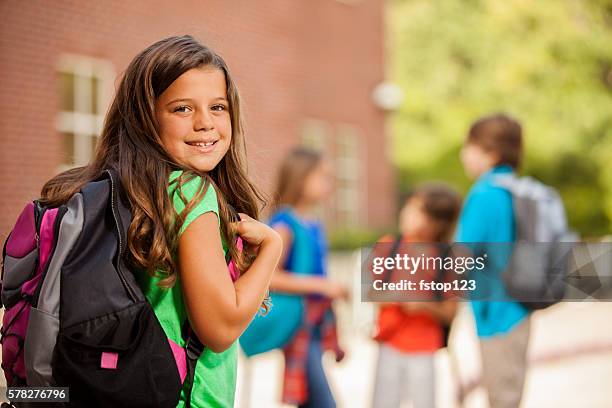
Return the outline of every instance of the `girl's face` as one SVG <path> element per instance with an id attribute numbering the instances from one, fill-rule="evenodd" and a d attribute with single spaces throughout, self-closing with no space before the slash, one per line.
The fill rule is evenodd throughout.
<path id="1" fill-rule="evenodd" d="M 306 204 L 317 204 L 327 199 L 333 191 L 333 174 L 330 163 L 326 159 L 322 159 L 318 165 L 305 177 L 303 184 L 303 188 L 300 201 Z"/>
<path id="2" fill-rule="evenodd" d="M 229 104 L 227 97 L 225 76 L 220 69 L 208 67 L 190 69 L 176 79 L 159 97 L 155 104 L 155 114 L 159 129 L 158 130 L 162 144 L 171 157 L 179 163 L 190 166 L 204 172 L 211 171 L 222 159 L 230 147 L 232 132 Z"/>

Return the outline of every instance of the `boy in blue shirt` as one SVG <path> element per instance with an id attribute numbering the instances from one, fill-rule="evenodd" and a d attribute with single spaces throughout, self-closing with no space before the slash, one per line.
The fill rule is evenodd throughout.
<path id="1" fill-rule="evenodd" d="M 516 171 L 522 157 L 522 128 L 517 121 L 504 114 L 495 114 L 476 121 L 471 127 L 461 154 L 461 159 L 468 176 L 477 180 L 468 194 L 459 221 L 456 236 L 456 242 L 478 243 L 481 250 L 489 255 L 489 265 L 497 264 L 497 268 L 491 267 L 474 276 L 478 285 L 487 287 L 487 298 L 492 300 L 471 300 L 471 304 L 481 348 L 482 362 L 482 383 L 487 390 L 491 408 L 517 408 L 520 404 L 527 365 L 526 357 L 529 332 L 529 312 L 523 305 L 514 301 L 506 294 L 500 274 L 509 257 L 509 246 L 494 244 L 515 242 L 515 222 L 511 193 L 495 184 L 495 177 Z"/>

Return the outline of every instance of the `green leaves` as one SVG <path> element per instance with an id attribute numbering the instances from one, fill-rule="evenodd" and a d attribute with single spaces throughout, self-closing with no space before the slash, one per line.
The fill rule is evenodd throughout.
<path id="1" fill-rule="evenodd" d="M 405 101 L 393 119 L 394 159 L 400 170 L 402 191 L 408 190 L 418 181 L 435 178 L 449 180 L 465 190 L 469 183 L 456 156 L 469 125 L 480 116 L 502 110 L 516 116 L 523 123 L 526 145 L 526 171 L 532 171 L 544 181 L 559 188 L 566 202 L 572 226 L 585 235 L 603 234 L 610 231 L 612 216 L 612 84 L 612 4 L 609 0 L 590 1 L 462 0 L 394 0 L 388 15 L 389 31 L 389 51 L 392 79 L 405 91 Z M 582 162 L 590 164 L 587 172 L 580 167 Z"/>

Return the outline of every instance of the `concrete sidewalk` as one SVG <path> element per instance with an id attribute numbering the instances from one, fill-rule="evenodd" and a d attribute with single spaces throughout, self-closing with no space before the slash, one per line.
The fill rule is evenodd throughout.
<path id="1" fill-rule="evenodd" d="M 534 314 L 530 347 L 531 366 L 527 378 L 523 408 L 612 408 L 612 303 L 563 303 Z M 339 407 L 361 408 L 370 407 L 377 348 L 375 343 L 369 339 L 363 328 L 357 325 L 360 329 L 344 330 L 341 336 L 347 352 L 347 358 L 340 365 L 334 362 L 332 356 L 326 356 L 324 363 Z M 236 408 L 282 407 L 279 401 L 283 362 L 281 352 L 271 352 L 248 360 L 242 355 L 240 361 Z M 458 364 L 461 382 L 466 389 L 471 389 L 465 401 L 464 408 L 487 408 L 483 391 L 477 385 L 479 374 L 478 350 L 469 309 L 464 304 L 457 318 L 452 340 L 452 345 Z M 438 373 L 437 398 L 439 408 L 456 408 L 457 381 L 451 376 L 448 352 L 442 351 L 435 356 Z M 5 380 L 3 374 L 0 378 L 0 400 L 5 401 Z"/>
<path id="2" fill-rule="evenodd" d="M 562 303 L 534 314 L 532 322 L 532 336 L 530 340 L 530 365 L 522 408 L 612 408 L 612 302 L 585 303 Z M 341 340 L 347 352 L 346 360 L 339 364 L 334 362 L 332 356 L 326 356 L 324 364 L 339 407 L 357 408 L 370 406 L 376 360 L 377 346 L 368 336 L 374 312 L 373 305 L 354 299 L 349 303 L 340 304 L 337 310 L 339 315 Z M 451 373 L 449 355 L 445 350 L 436 354 L 436 364 L 438 372 L 437 399 L 439 408 L 459 408 L 456 398 L 459 383 L 469 392 L 464 404 L 464 408 L 486 408 L 487 404 L 483 390 L 477 386 L 480 376 L 478 345 L 468 304 L 463 304 L 455 322 L 451 340 L 451 345 L 459 373 L 459 381 Z M 279 402 L 283 360 L 281 352 L 272 352 L 249 359 L 240 356 L 236 408 L 283 407 Z M 2 374 L 0 380 L 0 400 L 5 401 L 6 382 Z"/>
<path id="3" fill-rule="evenodd" d="M 530 364 L 522 407 L 533 408 L 603 408 L 612 407 L 612 326 L 609 321 L 612 314 L 612 303 L 563 303 L 533 314 L 532 335 L 530 346 Z M 359 331 L 342 333 L 348 356 L 344 362 L 336 364 L 330 355 L 324 362 L 339 407 L 370 407 L 374 371 L 376 362 L 377 346 L 364 333 Z M 282 375 L 282 355 L 277 351 L 248 360 L 243 357 L 239 365 L 239 379 L 236 406 L 241 408 L 282 407 L 278 402 Z M 480 373 L 477 343 L 468 306 L 463 304 L 454 329 L 452 343 L 462 385 L 470 391 L 463 406 L 467 408 L 487 408 L 484 391 L 477 385 Z M 458 383 L 451 375 L 448 352 L 442 351 L 435 356 L 438 372 L 437 399 L 439 408 L 454 408 L 460 406 L 456 400 Z M 245 381 L 249 375 L 252 381 Z"/>

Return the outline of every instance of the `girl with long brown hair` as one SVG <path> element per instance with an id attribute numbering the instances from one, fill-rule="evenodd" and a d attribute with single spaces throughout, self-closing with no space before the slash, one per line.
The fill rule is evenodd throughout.
<path id="1" fill-rule="evenodd" d="M 270 279 L 280 257 L 282 242 L 278 234 L 257 219 L 263 198 L 246 176 L 244 137 L 238 90 L 223 59 L 190 36 L 169 37 L 148 47 L 136 56 L 125 71 L 107 115 L 94 158 L 89 165 L 64 172 L 46 183 L 42 191 L 43 202 L 48 205 L 63 204 L 86 183 L 95 179 L 106 169 L 114 169 L 119 175 L 131 207 L 133 219 L 128 231 L 128 259 L 168 338 L 184 347 L 183 328 L 187 321 L 206 349 L 197 362 L 190 403 L 192 407 L 233 407 L 236 378 L 237 352 L 236 340 L 264 303 Z M 224 259 L 231 255 L 239 272 L 231 274 Z M 237 235 L 247 244 L 244 252 L 239 251 L 236 242 Z M 240 221 L 232 222 L 232 208 L 239 213 Z M 184 392 L 178 406 L 186 404 Z"/>
<path id="2" fill-rule="evenodd" d="M 322 363 L 322 355 L 325 350 L 334 351 L 338 362 L 345 356 L 338 344 L 335 316 L 332 307 L 332 301 L 348 297 L 348 291 L 345 285 L 328 277 L 326 263 L 328 247 L 323 225 L 316 217 L 316 208 L 326 201 L 333 189 L 328 162 L 323 155 L 310 149 L 300 147 L 290 151 L 281 164 L 278 176 L 273 214 L 269 222 L 282 238 L 284 248 L 279 267 L 271 281 L 271 296 L 274 307 L 269 315 L 262 318 L 256 318 L 241 338 L 241 344 L 247 355 L 253 355 L 275 348 L 282 348 L 285 359 L 285 366 L 282 399 L 284 403 L 305 407 L 330 408 L 335 407 L 336 403 L 327 380 Z"/>

